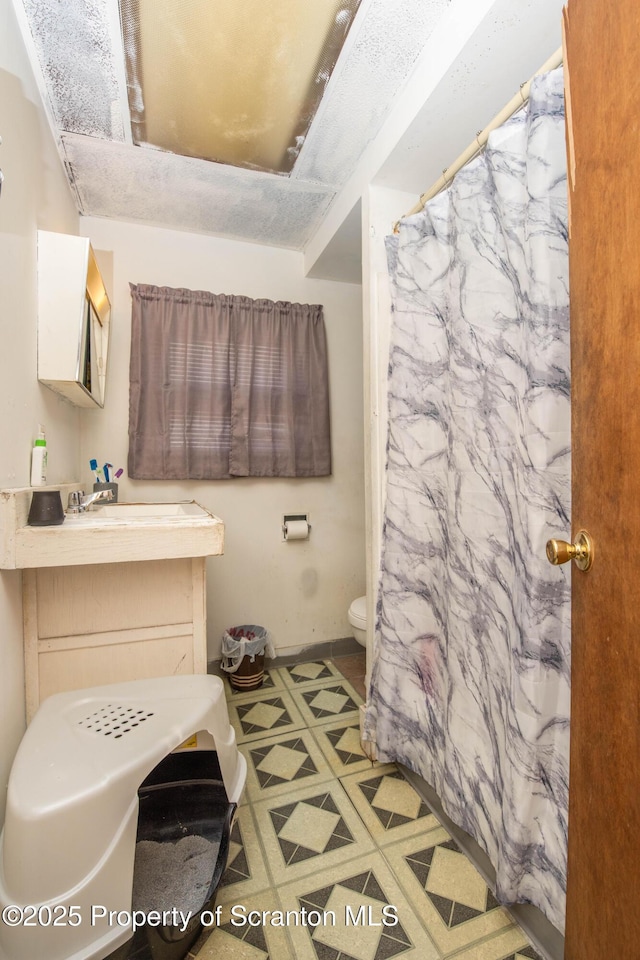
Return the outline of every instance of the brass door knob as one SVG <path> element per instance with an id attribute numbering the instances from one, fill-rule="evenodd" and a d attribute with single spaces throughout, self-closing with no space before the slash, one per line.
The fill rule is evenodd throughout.
<path id="1" fill-rule="evenodd" d="M 593 562 L 594 549 L 592 539 L 586 531 L 582 530 L 577 534 L 574 544 L 561 540 L 551 539 L 546 543 L 546 554 L 550 563 L 557 565 L 573 560 L 578 568 L 583 571 L 589 570 Z"/>

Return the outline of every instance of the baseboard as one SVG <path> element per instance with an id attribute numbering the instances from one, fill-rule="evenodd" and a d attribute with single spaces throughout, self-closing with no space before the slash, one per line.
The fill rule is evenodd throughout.
<path id="1" fill-rule="evenodd" d="M 329 659 L 361 653 L 365 650 L 353 637 L 346 637 L 304 646 L 293 646 L 276 649 L 276 658 L 265 660 L 265 668 L 276 668 L 314 660 Z M 208 661 L 208 673 L 219 676 L 225 675 L 220 666 L 220 659 Z"/>

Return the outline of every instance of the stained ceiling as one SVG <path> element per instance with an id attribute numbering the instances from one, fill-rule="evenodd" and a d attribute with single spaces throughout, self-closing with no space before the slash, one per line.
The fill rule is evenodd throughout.
<path id="1" fill-rule="evenodd" d="M 177 137 L 169 150 L 133 141 L 124 51 L 117 0 L 21 0 L 58 144 L 81 214 L 140 222 L 302 250 L 316 231 L 331 203 L 348 179 L 367 145 L 374 139 L 450 0 L 362 0 L 348 31 L 346 41 L 332 73 L 319 66 L 312 81 L 321 85 L 319 107 L 309 127 L 297 134 L 290 172 L 274 173 L 179 154 Z M 248 0 L 207 0 L 223 14 L 225 5 L 246 3 L 252 9 L 244 30 L 235 32 L 230 60 L 246 79 L 266 53 L 255 15 L 262 5 Z M 336 4 L 335 18 L 353 17 L 354 3 Z M 172 4 L 183 10 L 193 0 L 163 0 L 163 9 L 170 12 Z M 282 0 L 283 10 L 310 4 L 309 0 Z M 207 58 L 207 43 L 198 45 L 198 57 Z M 292 59 L 283 65 L 292 75 L 297 68 Z M 278 0 L 269 0 L 268 7 L 278 7 Z"/>

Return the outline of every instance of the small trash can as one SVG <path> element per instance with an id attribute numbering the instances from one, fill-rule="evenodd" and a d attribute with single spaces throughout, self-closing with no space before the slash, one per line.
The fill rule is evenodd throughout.
<path id="1" fill-rule="evenodd" d="M 235 689 L 245 691 L 260 688 L 264 679 L 264 662 L 265 654 L 270 657 L 274 656 L 273 648 L 266 629 L 260 625 L 247 624 L 229 628 L 224 634 L 222 640 L 222 654 L 221 667 L 229 676 L 230 685 Z"/>

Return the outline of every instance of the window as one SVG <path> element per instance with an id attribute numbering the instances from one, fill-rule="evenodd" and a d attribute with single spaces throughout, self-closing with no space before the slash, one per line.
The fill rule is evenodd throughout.
<path id="1" fill-rule="evenodd" d="M 222 479 L 247 476 L 280 477 L 324 476 L 331 473 L 329 406 L 326 342 L 322 307 L 144 285 L 132 285 L 132 341 L 130 371 L 129 476 L 136 479 Z"/>

